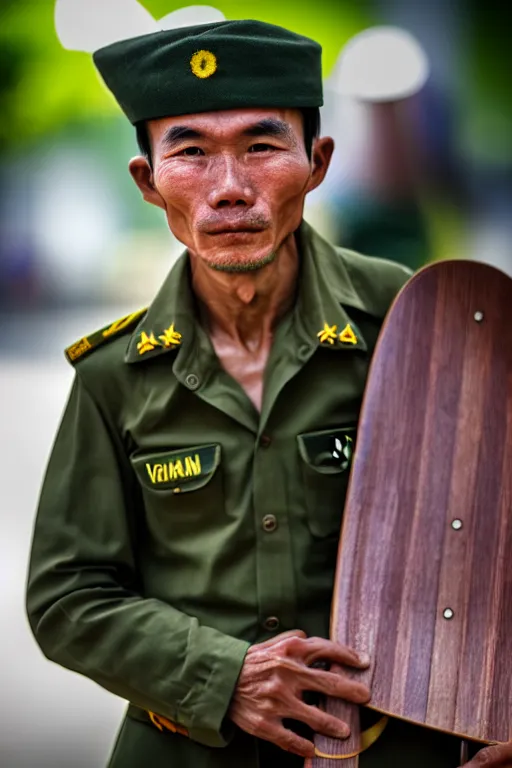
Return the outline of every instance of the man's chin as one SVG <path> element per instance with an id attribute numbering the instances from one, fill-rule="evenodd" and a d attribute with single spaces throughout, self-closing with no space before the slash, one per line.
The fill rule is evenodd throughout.
<path id="1" fill-rule="evenodd" d="M 276 252 L 272 251 L 263 255 L 252 255 L 229 254 L 217 255 L 211 258 L 203 257 L 207 266 L 216 271 L 231 273 L 243 273 L 256 271 L 266 266 L 274 261 L 276 257 Z"/>

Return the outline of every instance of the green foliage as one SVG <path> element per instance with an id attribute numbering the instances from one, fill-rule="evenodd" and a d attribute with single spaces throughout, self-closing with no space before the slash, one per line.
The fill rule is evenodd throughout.
<path id="1" fill-rule="evenodd" d="M 493 0 L 483 3 L 478 0 L 467 0 L 467 47 L 465 64 L 465 75 L 463 87 L 463 96 L 468 107 L 464 116 L 463 141 L 472 156 L 481 161 L 498 165 L 512 162 L 512 100 L 510 96 L 510 74 L 512 70 L 512 47 L 510 43 L 510 31 L 512 19 L 512 8 L 506 4 Z"/>

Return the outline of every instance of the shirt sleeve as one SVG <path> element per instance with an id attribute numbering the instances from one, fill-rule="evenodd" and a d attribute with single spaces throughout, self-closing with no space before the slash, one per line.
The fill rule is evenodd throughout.
<path id="1" fill-rule="evenodd" d="M 77 375 L 51 454 L 41 493 L 33 535 L 27 586 L 27 614 L 35 639 L 48 659 L 86 676 L 113 693 L 146 710 L 162 715 L 187 729 L 191 738 L 208 746 L 224 746 L 230 739 L 229 726 L 225 727 L 225 717 L 249 644 L 206 626 L 158 599 L 144 596 L 137 567 L 137 528 L 139 524 L 133 475 L 120 437 Z"/>

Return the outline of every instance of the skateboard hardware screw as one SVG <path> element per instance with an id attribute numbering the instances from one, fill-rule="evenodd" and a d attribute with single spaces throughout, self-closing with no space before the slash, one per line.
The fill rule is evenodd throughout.
<path id="1" fill-rule="evenodd" d="M 476 322 L 482 322 L 484 317 L 483 312 L 479 311 L 478 311 L 474 313 L 474 318 Z"/>
<path id="2" fill-rule="evenodd" d="M 454 613 L 452 609 L 450 608 L 446 608 L 443 612 L 443 617 L 448 620 L 452 619 L 454 615 Z"/>
<path id="3" fill-rule="evenodd" d="M 462 527 L 462 521 L 459 519 L 454 519 L 451 524 L 451 527 L 455 530 L 460 530 Z"/>

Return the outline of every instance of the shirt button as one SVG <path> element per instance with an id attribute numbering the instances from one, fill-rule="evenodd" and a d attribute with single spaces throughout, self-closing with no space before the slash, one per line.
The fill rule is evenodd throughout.
<path id="1" fill-rule="evenodd" d="M 266 434 L 262 434 L 259 441 L 261 447 L 269 447 L 272 441 L 271 437 Z"/>
<path id="2" fill-rule="evenodd" d="M 311 349 L 311 348 L 308 344 L 304 344 L 299 347 L 298 352 L 298 356 L 300 360 L 306 360 L 309 356 Z"/>
<path id="3" fill-rule="evenodd" d="M 262 522 L 262 527 L 265 532 L 272 532 L 276 530 L 277 526 L 277 521 L 276 517 L 272 514 L 268 514 L 263 517 Z"/>
<path id="4" fill-rule="evenodd" d="M 197 389 L 199 385 L 199 379 L 196 375 L 191 373 L 186 376 L 185 382 L 187 386 L 188 387 L 193 390 L 193 389 Z"/>
<path id="5" fill-rule="evenodd" d="M 269 617 L 265 620 L 263 625 L 265 629 L 272 632 L 277 630 L 279 627 L 280 622 L 278 618 L 274 616 L 270 616 L 272 617 Z"/>

